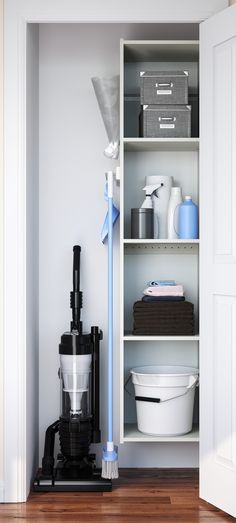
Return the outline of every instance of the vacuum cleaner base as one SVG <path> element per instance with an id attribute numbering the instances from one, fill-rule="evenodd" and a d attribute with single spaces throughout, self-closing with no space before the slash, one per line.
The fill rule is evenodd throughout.
<path id="1" fill-rule="evenodd" d="M 89 478 L 83 477 L 76 479 L 72 476 L 70 479 L 68 472 L 64 475 L 62 469 L 54 468 L 53 475 L 47 477 L 44 475 L 42 475 L 41 469 L 39 469 L 33 484 L 33 490 L 37 492 L 47 492 L 68 491 L 72 492 L 81 491 L 112 491 L 112 481 L 101 477 L 101 469 L 94 469 L 92 474 Z"/>

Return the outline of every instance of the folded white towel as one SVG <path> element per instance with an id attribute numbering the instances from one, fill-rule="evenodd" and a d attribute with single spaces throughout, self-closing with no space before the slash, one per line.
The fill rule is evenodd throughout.
<path id="1" fill-rule="evenodd" d="M 182 285 L 178 285 L 172 286 L 174 285 L 169 286 L 165 285 L 167 286 L 155 286 L 147 287 L 143 292 L 144 295 L 153 296 L 183 296 L 184 294 L 183 286 Z"/>

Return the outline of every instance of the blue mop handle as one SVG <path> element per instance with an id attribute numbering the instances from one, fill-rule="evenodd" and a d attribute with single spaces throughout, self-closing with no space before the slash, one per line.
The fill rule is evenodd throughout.
<path id="1" fill-rule="evenodd" d="M 108 175 L 108 442 L 113 442 L 113 172 L 109 170 Z"/>

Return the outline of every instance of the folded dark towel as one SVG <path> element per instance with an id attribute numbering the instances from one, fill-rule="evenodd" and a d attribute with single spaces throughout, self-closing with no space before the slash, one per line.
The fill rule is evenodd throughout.
<path id="1" fill-rule="evenodd" d="M 155 336 L 162 335 L 194 335 L 194 305 L 190 302 L 181 300 L 181 301 L 152 300 L 148 297 L 148 301 L 144 300 L 135 302 L 133 308 L 133 319 L 134 317 L 133 332 L 134 335 L 151 335 Z"/>
<path id="2" fill-rule="evenodd" d="M 160 326 L 160 328 L 154 327 L 156 328 L 143 328 L 145 327 L 139 328 L 134 328 L 133 330 L 133 334 L 136 335 L 158 336 L 161 335 L 165 336 L 168 335 L 187 335 L 185 336 L 190 335 L 188 336 L 194 335 L 194 328 L 192 327 L 169 328 L 165 328 Z"/>
<path id="3" fill-rule="evenodd" d="M 194 322 L 184 323 L 177 323 L 179 322 L 171 323 L 154 323 L 150 324 L 144 323 L 134 322 L 133 327 L 134 328 L 142 328 L 155 329 L 160 327 L 165 329 L 174 328 L 178 328 L 176 329 L 183 328 L 191 328 L 194 326 Z"/>
<path id="4" fill-rule="evenodd" d="M 133 325 L 133 329 L 143 329 L 152 331 L 153 330 L 165 330 L 169 332 L 171 330 L 189 330 L 193 331 L 194 329 L 194 324 L 187 324 L 183 325 L 173 324 L 167 325 L 159 324 L 161 325 L 156 324 L 152 325 L 138 324 L 134 323 Z"/>
<path id="5" fill-rule="evenodd" d="M 181 302 L 185 301 L 185 297 L 183 296 L 148 296 L 146 295 L 142 297 L 142 301 L 145 302 L 164 302 L 162 301 L 169 302 Z"/>
<path id="6" fill-rule="evenodd" d="M 174 330 L 164 331 L 163 329 L 151 331 L 147 329 L 137 329 L 133 331 L 133 335 L 142 336 L 194 336 L 194 332 L 191 328 L 191 330 L 183 329 L 185 330 Z"/>
<path id="7" fill-rule="evenodd" d="M 135 308 L 136 307 L 140 307 L 145 309 L 146 308 L 154 306 L 156 307 L 161 306 L 180 307 L 185 307 L 183 308 L 189 307 L 193 307 L 193 304 L 190 302 L 185 300 L 184 302 L 166 302 L 162 303 L 158 302 L 144 302 L 143 300 L 139 300 L 134 303 Z M 177 297 L 180 298 L 182 297 Z"/>
<path id="8" fill-rule="evenodd" d="M 178 314 L 174 312 L 158 313 L 159 312 L 155 313 L 146 314 L 141 312 L 136 312 L 135 310 L 134 315 L 133 313 L 134 318 L 146 320 L 157 320 L 157 321 L 162 319 L 165 320 L 190 320 L 193 318 L 193 314 L 191 313 L 184 314 L 184 312 L 180 312 L 180 314 Z"/>
<path id="9" fill-rule="evenodd" d="M 165 301 L 151 302 L 138 301 L 134 303 L 133 308 L 134 311 L 149 311 L 147 312 L 156 311 L 189 311 L 193 311 L 194 307 L 192 303 L 187 301 L 182 302 L 169 302 Z"/>
<path id="10" fill-rule="evenodd" d="M 145 323 L 174 323 L 172 322 L 181 323 L 189 323 L 193 322 L 194 318 L 195 317 L 191 316 L 188 318 L 173 316 L 167 316 L 163 317 L 157 316 L 149 317 L 151 316 L 138 316 L 134 314 L 134 321 Z"/>
<path id="11" fill-rule="evenodd" d="M 183 326 L 188 325 L 193 325 L 195 319 L 181 320 L 176 319 L 172 320 L 167 319 L 159 320 L 158 319 L 152 320 L 138 319 L 134 318 L 134 324 L 137 326 L 153 326 L 157 325 L 157 326 L 161 325 L 165 326 L 174 325 L 179 325 Z"/>

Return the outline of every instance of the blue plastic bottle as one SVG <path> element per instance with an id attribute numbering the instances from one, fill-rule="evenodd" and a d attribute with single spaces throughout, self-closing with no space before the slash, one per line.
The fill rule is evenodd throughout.
<path id="1" fill-rule="evenodd" d="M 191 196 L 186 196 L 183 203 L 179 207 L 179 239 L 197 239 L 199 234 L 198 221 L 198 207 L 192 200 Z"/>

